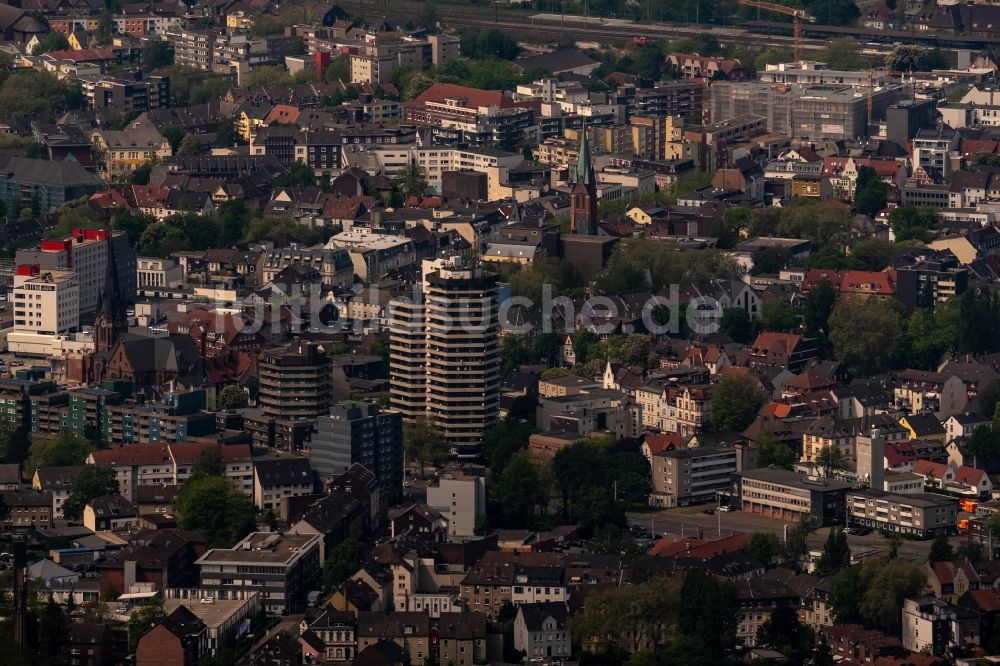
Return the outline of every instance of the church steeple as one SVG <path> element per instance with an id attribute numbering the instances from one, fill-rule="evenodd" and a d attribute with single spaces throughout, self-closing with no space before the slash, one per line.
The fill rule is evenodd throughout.
<path id="1" fill-rule="evenodd" d="M 585 125 L 581 130 L 581 134 L 576 169 L 573 180 L 574 186 L 572 191 L 570 213 L 571 230 L 573 234 L 597 235 L 597 180 L 592 166 L 589 145 Z"/>
<path id="2" fill-rule="evenodd" d="M 127 331 L 127 317 L 124 304 L 118 282 L 117 266 L 114 248 L 112 229 L 106 228 L 107 257 L 104 283 L 98 297 L 97 314 L 94 325 L 94 333 L 95 351 L 99 353 L 110 351 L 119 336 Z"/>
<path id="3" fill-rule="evenodd" d="M 585 125 L 582 130 L 582 134 L 578 154 L 576 174 L 574 182 L 582 182 L 586 185 L 597 182 L 596 181 L 591 161 L 588 139 Z"/>

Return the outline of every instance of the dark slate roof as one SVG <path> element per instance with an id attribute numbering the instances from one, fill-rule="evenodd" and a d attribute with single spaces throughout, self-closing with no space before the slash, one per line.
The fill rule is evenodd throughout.
<path id="1" fill-rule="evenodd" d="M 255 471 L 262 487 L 269 488 L 291 485 L 299 485 L 311 483 L 313 478 L 311 467 L 307 458 L 282 458 L 281 459 L 259 460 L 254 463 Z"/>
<path id="2" fill-rule="evenodd" d="M 25 491 L 5 492 L 1 494 L 4 502 L 7 507 L 26 507 L 30 506 L 51 507 L 52 503 L 52 496 L 50 492 L 40 492 L 32 490 Z"/>
<path id="3" fill-rule="evenodd" d="M 89 503 L 97 518 L 120 517 L 126 517 L 138 515 L 135 506 L 120 494 L 115 494 L 94 498 Z"/>
<path id="4" fill-rule="evenodd" d="M 135 336 L 123 336 L 119 344 L 124 345 L 125 353 L 135 372 L 152 372 L 158 370 L 175 371 L 183 375 L 191 373 L 200 368 L 200 355 L 193 339 L 187 335 L 171 335 L 160 337 Z"/>
<path id="5" fill-rule="evenodd" d="M 541 603 L 520 604 L 519 611 L 523 616 L 525 625 L 529 631 L 541 631 L 543 627 L 543 622 L 549 617 L 555 619 L 558 628 L 564 628 L 568 617 L 568 608 L 564 602 L 541 602 Z"/>
<path id="6" fill-rule="evenodd" d="M 70 483 L 77 474 L 83 469 L 83 465 L 70 465 L 63 467 L 38 467 L 38 482 L 43 490 L 51 490 L 59 488 L 68 488 Z"/>
<path id="7" fill-rule="evenodd" d="M 409 664 L 409 658 L 408 653 L 394 641 L 381 639 L 358 653 L 352 662 L 353 666 L 392 666 L 396 664 Z"/>
<path id="8" fill-rule="evenodd" d="M 349 519 L 350 516 L 361 508 L 361 504 L 355 499 L 344 492 L 334 491 L 312 505 L 301 519 L 321 533 L 326 533 L 331 531 L 343 521 Z"/>
<path id="9" fill-rule="evenodd" d="M 60 161 L 54 161 L 16 157 L 12 157 L 3 165 L 2 170 L 8 179 L 19 183 L 65 187 L 72 186 L 90 186 L 100 190 L 105 185 L 100 178 L 88 171 L 75 160 L 70 158 Z"/>
<path id="10" fill-rule="evenodd" d="M 162 620 L 160 624 L 183 641 L 199 634 L 206 629 L 206 625 L 185 606 L 181 605 L 176 608 L 171 614 Z"/>

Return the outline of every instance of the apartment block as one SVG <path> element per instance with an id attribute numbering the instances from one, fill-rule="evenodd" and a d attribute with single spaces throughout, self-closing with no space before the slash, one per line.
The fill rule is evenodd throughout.
<path id="1" fill-rule="evenodd" d="M 200 574 L 201 588 L 232 594 L 233 590 L 252 590 L 261 595 L 261 604 L 268 613 L 277 614 L 300 612 L 305 608 L 307 593 L 322 586 L 322 563 L 320 559 L 321 536 L 256 532 L 250 534 L 230 549 L 210 549 L 196 561 Z"/>
<path id="2" fill-rule="evenodd" d="M 847 494 L 847 504 L 850 523 L 872 528 L 881 531 L 890 531 L 917 538 L 930 538 L 940 533 L 953 534 L 956 529 L 959 507 L 957 499 L 949 496 L 922 492 L 902 495 L 888 494 L 872 490 L 853 491 Z"/>
<path id="3" fill-rule="evenodd" d="M 497 287 L 498 275 L 473 265 L 467 265 L 458 257 L 423 261 L 422 303 L 407 302 L 399 298 L 390 302 L 390 404 L 407 418 L 427 416 L 434 422 L 459 456 L 476 454 L 484 431 L 496 421 L 499 411 L 500 368 Z"/>
<path id="4" fill-rule="evenodd" d="M 654 455 L 652 463 L 652 476 L 654 489 L 649 501 L 652 507 L 672 507 L 717 501 L 720 493 L 728 493 L 731 486 L 731 475 L 737 471 L 737 456 L 735 448 L 722 448 L 697 447 L 662 452 Z"/>
<path id="5" fill-rule="evenodd" d="M 289 420 L 313 420 L 327 413 L 332 399 L 332 376 L 330 359 L 317 344 L 295 341 L 288 348 L 265 351 L 259 363 L 259 404 L 266 415 Z"/>
<path id="6" fill-rule="evenodd" d="M 437 483 L 427 487 L 427 504 L 449 520 L 449 535 L 456 537 L 474 536 L 477 517 L 486 513 L 485 478 L 482 469 L 468 466 L 451 465 L 439 474 Z"/>
<path id="7" fill-rule="evenodd" d="M 71 270 L 67 271 L 51 270 L 41 271 L 37 265 L 26 266 L 22 265 L 17 268 L 14 284 L 14 331 L 30 332 L 45 335 L 54 335 L 75 330 L 79 327 L 80 304 L 80 289 L 76 272 Z"/>
<path id="8" fill-rule="evenodd" d="M 310 461 L 321 482 L 329 481 L 343 474 L 354 464 L 361 464 L 375 475 L 380 485 L 387 491 L 390 501 L 399 501 L 403 487 L 403 429 L 401 413 L 382 409 L 374 403 L 342 402 L 331 408 L 330 414 L 317 418 L 316 433 L 312 436 Z"/>

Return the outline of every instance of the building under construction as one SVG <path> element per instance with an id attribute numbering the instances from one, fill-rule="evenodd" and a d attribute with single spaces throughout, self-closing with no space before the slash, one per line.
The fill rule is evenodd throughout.
<path id="1" fill-rule="evenodd" d="M 808 85 L 718 81 L 709 87 L 707 104 L 712 123 L 748 114 L 766 117 L 768 131 L 793 138 L 806 137 L 812 140 L 827 139 L 854 139 L 866 136 L 869 119 L 869 102 L 873 121 L 884 118 L 886 109 L 904 97 L 904 86 L 897 84 L 869 85 L 825 84 Z"/>

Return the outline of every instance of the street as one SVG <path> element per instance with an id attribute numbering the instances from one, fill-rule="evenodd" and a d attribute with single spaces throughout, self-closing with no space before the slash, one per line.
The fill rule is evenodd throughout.
<path id="1" fill-rule="evenodd" d="M 709 504 L 626 514 L 629 524 L 644 528 L 668 539 L 680 539 L 686 537 L 700 537 L 706 539 L 714 539 L 720 536 L 729 536 L 738 532 L 759 532 L 776 534 L 780 538 L 784 537 L 785 529 L 791 529 L 796 524 L 740 511 L 721 512 L 716 509 L 714 516 L 704 513 L 706 508 L 715 508 L 715 504 Z M 864 536 L 849 535 L 848 540 L 853 550 L 879 550 L 887 554 L 890 545 L 884 535 L 873 532 Z M 898 552 L 900 557 L 917 561 L 926 560 L 931 544 L 931 540 L 921 541 L 902 540 Z M 832 527 L 819 528 L 811 534 L 809 540 L 810 548 L 821 549 Z M 962 537 L 951 537 L 951 543 L 957 547 L 962 541 Z"/>

